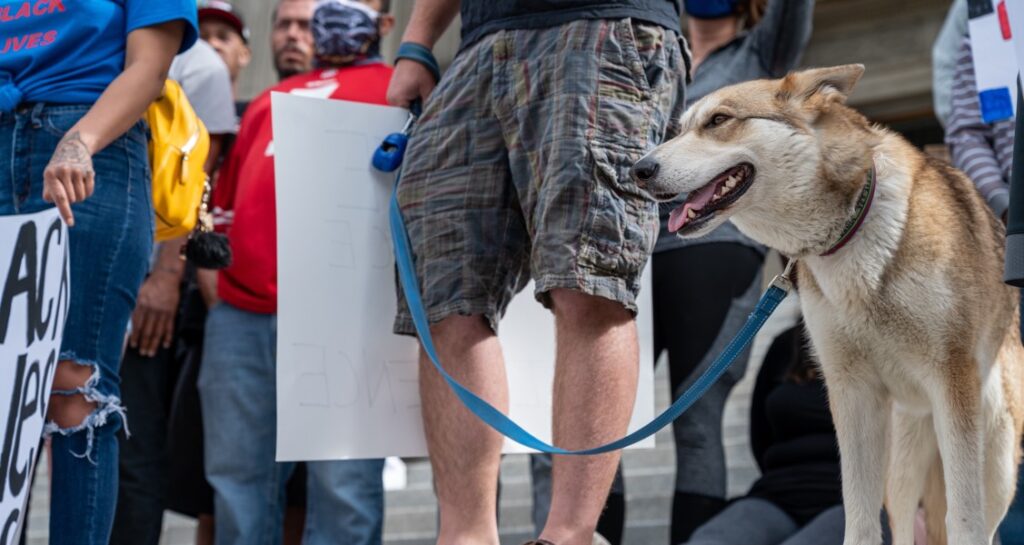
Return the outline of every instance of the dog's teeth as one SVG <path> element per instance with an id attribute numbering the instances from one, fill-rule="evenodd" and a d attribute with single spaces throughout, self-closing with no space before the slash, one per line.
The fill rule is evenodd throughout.
<path id="1" fill-rule="evenodd" d="M 718 200 L 723 196 L 719 194 L 714 194 L 711 200 L 713 202 Z"/>
<path id="2" fill-rule="evenodd" d="M 731 176 L 728 179 L 725 184 L 728 189 L 733 189 L 737 183 L 738 180 L 735 177 Z"/>
<path id="3" fill-rule="evenodd" d="M 688 209 L 688 219 L 694 219 L 696 216 L 695 211 L 694 213 L 693 209 Z"/>

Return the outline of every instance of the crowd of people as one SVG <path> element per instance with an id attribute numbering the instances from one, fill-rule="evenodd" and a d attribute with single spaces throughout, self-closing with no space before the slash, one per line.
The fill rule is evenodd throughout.
<path id="1" fill-rule="evenodd" d="M 536 299 L 555 313 L 558 343 L 553 429 L 555 444 L 568 448 L 590 447 L 624 435 L 636 389 L 638 342 L 634 320 L 641 272 L 651 259 L 655 356 L 667 355 L 672 393 L 682 393 L 739 330 L 760 296 L 766 250 L 728 223 L 702 239 L 685 241 L 667 233 L 669 204 L 660 206 L 629 175 L 635 160 L 679 131 L 679 115 L 701 97 L 735 82 L 782 76 L 798 65 L 811 35 L 814 0 L 625 0 L 621 2 L 417 0 L 393 67 L 381 56 L 381 40 L 395 29 L 391 0 L 278 0 L 273 7 L 270 47 L 279 82 L 246 102 L 237 85 L 256 44 L 238 7 L 224 0 L 85 1 L 3 24 L 16 35 L 57 29 L 51 44 L 0 54 L 0 149 L 13 163 L 0 171 L 0 214 L 24 214 L 56 206 L 70 227 L 72 299 L 47 419 L 52 478 L 49 533 L 51 545 L 158 545 L 165 509 L 198 518 L 196 544 L 380 544 L 384 536 L 383 460 L 275 462 L 277 264 L 274 160 L 270 92 L 409 107 L 423 104 L 398 191 L 438 352 L 452 376 L 494 405 L 507 411 L 508 393 L 496 330 L 511 298 L 533 278 Z M 777 338 L 758 372 L 750 413 L 750 442 L 762 475 L 742 498 L 728 498 L 722 424 L 725 400 L 746 371 L 749 352 L 674 427 L 676 466 L 670 545 L 838 545 L 844 541 L 839 456 L 824 384 L 797 326 Z M 233 264 L 220 271 L 201 269 L 180 258 L 185 238 L 154 244 L 144 109 L 160 94 L 165 76 L 178 82 L 211 136 L 205 169 L 213 184 L 214 225 L 230 242 Z M 438 543 L 497 544 L 501 437 L 464 408 L 421 356 L 420 391 L 439 511 Z M 965 0 L 955 0 L 934 49 L 936 115 L 943 124 L 953 164 L 970 176 L 996 216 L 1007 220 L 1014 124 L 980 119 Z M 531 456 L 536 545 L 623 544 L 627 499 L 618 453 L 587 457 Z M 458 13 L 463 39 L 454 61 L 440 75 L 430 50 Z M 1003 545 L 1024 544 L 1024 506 L 1014 505 L 1002 531 Z M 416 333 L 400 292 L 397 334 Z"/>

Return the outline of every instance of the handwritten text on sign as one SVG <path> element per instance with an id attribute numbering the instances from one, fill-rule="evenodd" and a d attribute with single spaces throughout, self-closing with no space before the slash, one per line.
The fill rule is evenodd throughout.
<path id="1" fill-rule="evenodd" d="M 3 290 L 0 294 L 0 433 L 0 545 L 13 545 L 18 542 L 24 518 L 25 505 L 39 448 L 45 415 L 69 304 L 68 234 L 55 209 L 36 214 L 0 217 L 0 277 L 3 281 Z"/>

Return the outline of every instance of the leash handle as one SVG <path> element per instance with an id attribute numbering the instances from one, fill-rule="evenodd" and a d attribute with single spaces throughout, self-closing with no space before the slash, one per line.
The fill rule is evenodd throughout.
<path id="1" fill-rule="evenodd" d="M 522 445 L 546 453 L 565 455 L 594 455 L 622 449 L 645 439 L 671 423 L 696 403 L 727 370 L 749 345 L 763 325 L 793 288 L 789 276 L 795 261 L 791 260 L 783 273 L 777 277 L 762 297 L 740 332 L 731 341 L 724 350 L 700 376 L 672 405 L 646 425 L 618 440 L 592 448 L 580 450 L 566 450 L 547 443 L 534 436 L 506 415 L 463 386 L 444 370 L 434 345 L 413 262 L 413 254 L 397 197 L 401 174 L 399 170 L 390 203 L 389 222 L 399 279 L 423 350 L 435 368 L 463 404 L 478 417 L 496 431 Z"/>

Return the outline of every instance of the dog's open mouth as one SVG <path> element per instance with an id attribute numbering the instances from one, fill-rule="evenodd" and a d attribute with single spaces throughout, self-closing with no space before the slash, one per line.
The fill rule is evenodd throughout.
<path id="1" fill-rule="evenodd" d="M 697 228 L 711 219 L 716 211 L 722 210 L 732 204 L 749 189 L 754 178 L 755 171 L 753 165 L 746 163 L 742 163 L 729 169 L 715 177 L 711 182 L 689 194 L 683 204 L 671 212 L 668 224 L 669 232 L 690 231 Z"/>

